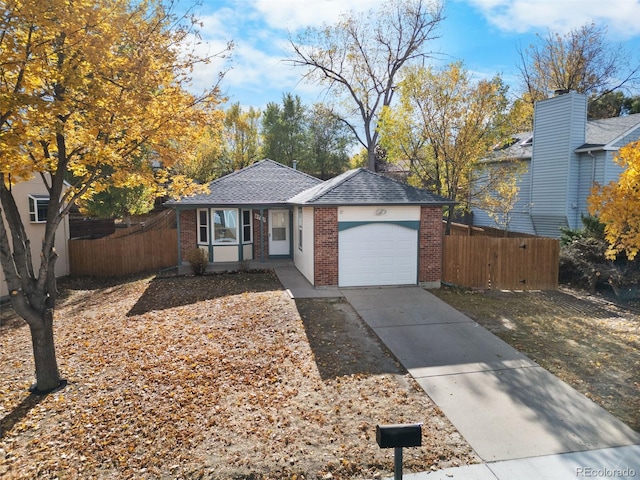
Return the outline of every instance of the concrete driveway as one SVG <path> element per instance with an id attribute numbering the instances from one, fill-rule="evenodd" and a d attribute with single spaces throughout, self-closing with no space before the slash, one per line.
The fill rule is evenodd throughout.
<path id="1" fill-rule="evenodd" d="M 640 434 L 476 323 L 420 287 L 343 289 L 342 293 L 363 319 L 376 333 L 450 420 L 483 460 L 490 462 L 599 450 L 605 457 L 628 463 L 633 459 L 619 459 L 621 449 L 613 456 L 603 449 L 640 444 Z M 634 458 L 633 463 L 636 473 L 640 477 L 640 459 Z M 636 456 L 640 449 L 632 447 L 630 455 Z M 492 476 L 486 478 L 525 478 Z"/>
<path id="2" fill-rule="evenodd" d="M 405 475 L 406 480 L 572 480 L 578 478 L 600 478 L 626 480 L 640 477 L 640 434 L 470 319 L 420 287 L 348 289 L 314 289 L 291 263 L 274 268 L 291 298 L 345 297 L 363 319 L 376 333 L 486 463 L 442 470 Z"/>

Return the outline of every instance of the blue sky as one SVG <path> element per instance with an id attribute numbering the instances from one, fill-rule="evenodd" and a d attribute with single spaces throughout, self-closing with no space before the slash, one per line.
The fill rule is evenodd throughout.
<path id="1" fill-rule="evenodd" d="M 548 30 L 564 32 L 592 21 L 608 27 L 608 41 L 615 44 L 622 43 L 636 62 L 640 62 L 640 0 L 445 0 L 445 18 L 439 29 L 440 38 L 428 48 L 445 53 L 436 64 L 444 64 L 461 59 L 467 68 L 478 77 L 492 77 L 499 72 L 515 94 L 518 90 L 517 77 L 518 46 L 525 48 L 536 39 L 535 33 L 546 34 Z M 229 98 L 229 103 L 239 102 L 243 108 L 253 107 L 263 109 L 268 102 L 281 102 L 283 93 L 288 92 L 301 97 L 304 103 L 309 104 L 322 100 L 319 87 L 303 83 L 301 79 L 303 71 L 282 63 L 289 55 L 288 36 L 308 27 L 334 23 L 343 11 L 366 11 L 381 4 L 383 0 L 203 0 L 203 4 L 195 9 L 203 23 L 200 32 L 205 44 L 199 47 L 212 52 L 220 50 L 231 39 L 235 45 L 229 65 L 231 69 L 222 81 L 222 88 Z M 194 72 L 194 88 L 200 90 L 215 81 L 222 66 L 218 61 Z"/>

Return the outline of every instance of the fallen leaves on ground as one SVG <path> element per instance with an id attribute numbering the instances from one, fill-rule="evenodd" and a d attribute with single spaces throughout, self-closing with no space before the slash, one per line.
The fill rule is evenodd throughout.
<path id="1" fill-rule="evenodd" d="M 376 447 L 375 426 L 381 423 L 424 422 L 424 447 L 405 450 L 405 471 L 422 471 L 478 461 L 471 449 L 421 390 L 398 368 L 377 368 L 378 362 L 390 356 L 365 330 L 355 326 L 347 336 L 334 335 L 345 306 L 329 302 L 306 305 L 304 324 L 294 303 L 281 288 L 272 272 L 199 277 L 145 278 L 92 286 L 89 280 L 67 282 L 64 298 L 56 311 L 55 334 L 60 367 L 68 387 L 44 397 L 29 396 L 27 390 L 34 377 L 29 329 L 16 319 L 4 317 L 0 332 L 0 478 L 297 478 L 374 478 L 393 474 L 393 452 Z M 365 353 L 349 371 L 329 369 L 323 377 L 319 367 L 333 349 Z M 315 341 L 332 342 L 325 350 L 314 350 L 307 335 L 311 328 Z M 359 337 L 367 342 L 365 350 L 358 348 Z"/>

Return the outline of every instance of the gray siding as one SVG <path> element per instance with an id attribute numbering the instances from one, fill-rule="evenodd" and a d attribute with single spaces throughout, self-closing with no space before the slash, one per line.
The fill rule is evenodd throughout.
<path id="1" fill-rule="evenodd" d="M 623 168 L 613 162 L 620 148 L 640 138 L 640 125 L 632 126 L 635 119 L 612 119 L 608 122 L 602 121 L 596 125 L 598 134 L 594 137 L 594 121 L 590 123 L 589 143 L 587 141 L 586 96 L 572 92 L 565 95 L 559 96 L 536 103 L 534 118 L 534 136 L 529 169 L 519 183 L 519 201 L 512 213 L 510 230 L 536 234 L 541 236 L 560 237 L 559 227 L 582 228 L 581 216 L 589 213 L 587 201 L 594 183 L 604 185 L 618 180 Z M 495 222 L 482 210 L 474 209 L 474 225 L 496 227 Z M 575 153 L 576 148 L 587 148 L 586 142 L 593 146 L 592 156 L 588 152 Z"/>
<path id="2" fill-rule="evenodd" d="M 640 126 L 639 128 L 634 129 L 629 132 L 623 137 L 612 145 L 614 147 L 619 149 L 619 148 L 623 147 L 632 142 L 638 141 L 640 137 Z"/>
<path id="3" fill-rule="evenodd" d="M 575 201 L 577 205 L 578 215 L 580 222 L 577 228 L 581 228 L 582 224 L 580 218 L 589 214 L 588 209 L 588 204 L 587 200 L 595 183 L 602 183 L 604 172 L 604 166 L 609 153 L 601 150 L 600 151 L 592 152 L 592 156 L 587 153 L 581 153 L 579 161 L 578 186 L 578 193 Z"/>
<path id="4" fill-rule="evenodd" d="M 612 151 L 610 150 L 605 153 L 607 153 L 607 160 L 606 167 L 601 178 L 600 183 L 605 184 L 612 182 L 617 182 L 621 173 L 625 169 L 613 160 L 618 156 L 619 151 Z M 612 145 L 614 147 L 618 149 L 627 145 L 640 139 L 640 127 L 631 131 Z"/>
<path id="5" fill-rule="evenodd" d="M 517 182 L 518 194 L 518 200 L 511 213 L 509 231 L 531 234 L 535 234 L 530 212 L 531 208 L 531 184 L 530 161 L 526 161 L 526 169 L 519 178 Z M 473 208 L 473 225 L 482 227 L 503 228 L 503 226 L 497 224 L 494 219 L 490 217 L 486 211 L 479 208 Z M 482 183 L 482 178 L 478 180 Z"/>
<path id="6" fill-rule="evenodd" d="M 533 222 L 538 235 L 558 237 L 558 225 L 577 225 L 579 218 L 577 214 L 577 204 L 574 208 L 571 199 L 576 199 L 578 194 L 578 181 L 579 163 L 575 149 L 584 143 L 586 124 L 586 96 L 573 92 L 536 103 L 534 118 L 534 132 L 531 173 L 531 197 Z"/>
<path id="7" fill-rule="evenodd" d="M 539 236 L 554 238 L 559 238 L 561 234 L 560 229 L 568 227 L 566 217 L 558 216 L 550 216 L 540 215 L 534 218 L 535 234 Z"/>
<path id="8" fill-rule="evenodd" d="M 618 164 L 614 160 L 619 154 L 619 150 L 607 150 L 607 161 L 605 164 L 603 175 L 597 181 L 603 184 L 607 184 L 611 182 L 617 182 L 621 173 L 625 169 Z M 628 133 L 610 146 L 619 149 L 627 145 L 640 139 L 640 126 L 628 132 Z"/>
<path id="9" fill-rule="evenodd" d="M 584 153 L 580 158 L 578 178 L 578 195 L 576 199 L 576 202 L 579 214 L 586 214 L 587 210 L 587 203 L 586 201 L 594 181 L 596 159 Z"/>
<path id="10" fill-rule="evenodd" d="M 601 184 L 607 184 L 611 182 L 617 182 L 624 168 L 613 160 L 618 156 L 618 152 L 608 151 L 607 154 L 607 159 Z"/>
<path id="11" fill-rule="evenodd" d="M 532 235 L 536 234 L 530 215 L 516 206 L 513 211 L 510 224 L 508 230 L 511 232 L 527 233 Z M 473 209 L 473 225 L 480 227 L 489 227 L 502 229 L 503 225 L 498 225 L 485 211 L 478 209 Z"/>

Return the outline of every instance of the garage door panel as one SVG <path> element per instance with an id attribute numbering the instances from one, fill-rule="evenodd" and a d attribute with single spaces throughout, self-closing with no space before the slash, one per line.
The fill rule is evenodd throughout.
<path id="1" fill-rule="evenodd" d="M 351 228 L 339 232 L 339 286 L 363 286 L 417 284 L 417 231 L 401 226 L 389 223 L 374 223 Z"/>

